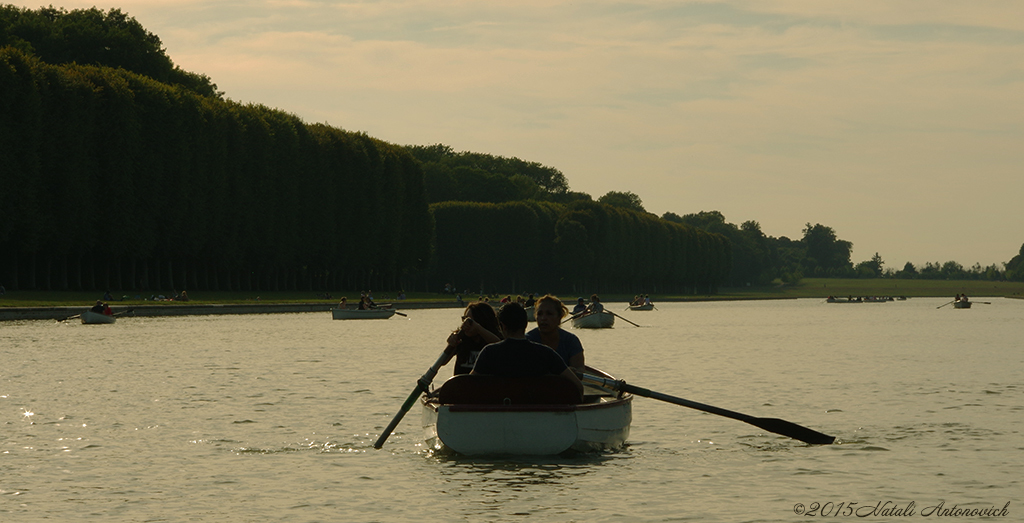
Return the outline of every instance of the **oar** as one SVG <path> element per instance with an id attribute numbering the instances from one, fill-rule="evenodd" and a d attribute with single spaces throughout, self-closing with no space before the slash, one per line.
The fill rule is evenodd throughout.
<path id="1" fill-rule="evenodd" d="M 625 318 L 624 318 L 616 313 L 608 311 L 610 312 L 610 313 L 626 322 L 631 324 L 637 327 L 641 327 L 639 325 Z"/>
<path id="2" fill-rule="evenodd" d="M 428 392 L 430 384 L 437 373 L 454 355 L 443 352 L 433 365 L 417 381 L 416 386 L 403 404 L 398 412 L 387 427 L 381 434 L 373 446 L 376 449 L 380 449 L 393 431 L 414 403 L 421 393 Z"/>
<path id="3" fill-rule="evenodd" d="M 73 319 L 78 318 L 82 315 L 80 314 L 78 314 L 76 315 L 65 318 L 61 320 L 57 320 L 59 324 L 59 322 L 64 322 Z"/>
<path id="4" fill-rule="evenodd" d="M 561 322 L 560 321 L 560 325 L 572 320 L 575 319 L 585 316 L 590 313 L 587 311 L 585 311 L 578 314 L 572 315 Z"/>
<path id="5" fill-rule="evenodd" d="M 116 313 L 115 313 L 111 316 L 118 316 L 126 314 L 129 314 L 134 312 L 134 309 L 127 309 L 127 310 Z"/>
<path id="6" fill-rule="evenodd" d="M 952 300 L 954 301 L 951 301 L 936 308 L 938 309 L 953 303 L 957 300 Z"/>
<path id="7" fill-rule="evenodd" d="M 408 317 L 408 315 L 404 313 L 400 312 L 396 310 L 395 313 L 396 314 L 404 317 Z"/>
<path id="8" fill-rule="evenodd" d="M 836 438 L 822 433 L 781 419 L 756 417 L 652 391 L 647 389 L 626 384 L 624 381 L 616 381 L 585 374 L 581 374 L 580 379 L 585 382 L 650 398 L 655 399 L 734 419 L 748 423 L 767 431 L 786 436 L 809 444 L 824 445 L 833 443 Z"/>

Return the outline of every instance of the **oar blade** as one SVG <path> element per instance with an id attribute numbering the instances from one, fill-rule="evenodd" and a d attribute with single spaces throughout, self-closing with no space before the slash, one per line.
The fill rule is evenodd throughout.
<path id="1" fill-rule="evenodd" d="M 833 444 L 836 438 L 814 430 L 785 420 L 774 418 L 755 418 L 747 422 L 764 430 L 785 436 L 813 445 L 828 445 Z"/>

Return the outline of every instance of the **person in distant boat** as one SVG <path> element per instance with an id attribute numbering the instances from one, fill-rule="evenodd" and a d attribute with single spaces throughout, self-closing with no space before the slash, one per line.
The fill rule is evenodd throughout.
<path id="1" fill-rule="evenodd" d="M 648 295 L 645 294 L 644 296 L 643 305 L 649 305 L 653 306 L 653 304 Z"/>
<path id="2" fill-rule="evenodd" d="M 583 313 L 587 311 L 587 306 L 584 301 L 585 298 L 579 297 L 575 306 L 572 312 L 572 315 L 575 316 Z"/>
<path id="3" fill-rule="evenodd" d="M 476 302 L 469 305 L 464 312 L 461 325 L 448 337 L 445 352 L 451 356 L 455 356 L 455 363 L 453 375 L 467 374 L 472 371 L 479 353 L 487 345 L 501 340 L 497 317 L 493 309 L 488 303 Z"/>
<path id="4" fill-rule="evenodd" d="M 590 299 L 591 301 L 590 305 L 587 308 L 589 312 L 604 312 L 604 305 L 600 302 L 600 298 L 595 294 L 593 294 Z"/>
<path id="5" fill-rule="evenodd" d="M 96 303 L 89 311 L 110 316 L 112 315 L 112 311 L 109 306 L 109 305 L 98 299 Z"/>
<path id="6" fill-rule="evenodd" d="M 343 296 L 340 301 L 338 307 L 340 309 L 346 309 L 347 307 L 347 297 Z"/>
<path id="7" fill-rule="evenodd" d="M 964 294 L 962 295 L 961 294 L 958 300 L 958 301 L 963 302 L 967 302 L 969 301 L 967 296 Z"/>
<path id="8" fill-rule="evenodd" d="M 535 316 L 537 327 L 525 334 L 528 340 L 545 345 L 556 352 L 568 366 L 580 371 L 584 370 L 585 363 L 584 350 L 582 344 L 577 336 L 565 330 L 560 328 L 563 318 L 567 315 L 568 311 L 564 304 L 556 297 L 551 295 L 545 295 L 536 301 Z"/>
<path id="9" fill-rule="evenodd" d="M 524 308 L 534 307 L 536 301 L 534 298 L 534 294 L 530 293 L 524 304 Z"/>
<path id="10" fill-rule="evenodd" d="M 367 297 L 365 296 L 361 296 L 360 301 L 358 305 L 358 310 L 368 310 L 372 307 L 370 307 L 370 303 Z"/>
<path id="11" fill-rule="evenodd" d="M 471 374 L 507 377 L 535 377 L 549 375 L 559 375 L 571 381 L 582 394 L 583 388 L 582 383 L 572 370 L 555 351 L 544 345 L 530 341 L 526 337 L 527 316 L 524 308 L 515 302 L 503 305 L 498 314 L 498 321 L 504 340 L 486 346 L 480 353 Z"/>

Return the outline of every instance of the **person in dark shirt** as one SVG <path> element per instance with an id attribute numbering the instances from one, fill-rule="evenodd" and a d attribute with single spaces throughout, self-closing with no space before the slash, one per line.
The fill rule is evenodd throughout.
<path id="1" fill-rule="evenodd" d="M 471 374 L 507 377 L 531 377 L 549 375 L 560 375 L 569 380 L 582 392 L 583 386 L 579 379 L 556 352 L 547 346 L 527 340 L 525 334 L 527 323 L 526 313 L 522 306 L 515 302 L 503 305 L 498 315 L 498 322 L 505 340 L 485 346 L 478 356 Z"/>

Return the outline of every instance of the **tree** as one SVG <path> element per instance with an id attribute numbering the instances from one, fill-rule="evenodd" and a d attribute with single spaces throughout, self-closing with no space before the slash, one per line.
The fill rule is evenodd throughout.
<path id="1" fill-rule="evenodd" d="M 610 191 L 603 196 L 599 197 L 597 201 L 615 207 L 623 208 L 645 213 L 646 211 L 639 196 L 631 192 L 626 192 Z"/>
<path id="2" fill-rule="evenodd" d="M 804 235 L 802 241 L 807 249 L 804 265 L 808 269 L 815 272 L 815 275 L 830 276 L 840 276 L 853 269 L 850 259 L 853 243 L 838 239 L 835 232 L 832 228 L 819 224 L 812 225 L 808 223 L 803 231 Z"/>
<path id="3" fill-rule="evenodd" d="M 1024 281 L 1024 245 L 1022 245 L 1018 254 L 1009 261 L 1005 263 L 1005 276 L 1007 280 L 1014 281 Z"/>

